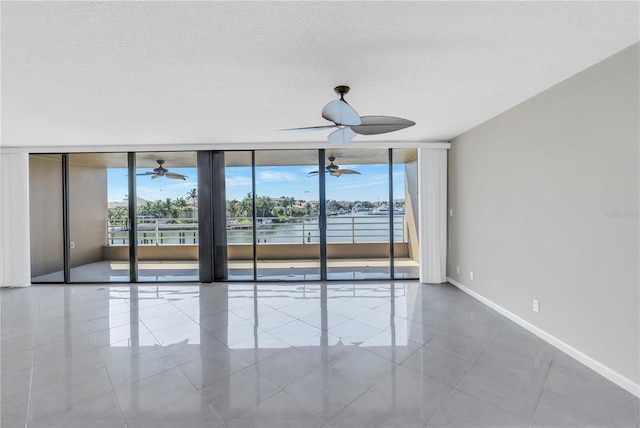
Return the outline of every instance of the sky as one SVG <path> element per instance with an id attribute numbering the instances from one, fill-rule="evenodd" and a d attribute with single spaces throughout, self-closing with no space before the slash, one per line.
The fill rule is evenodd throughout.
<path id="1" fill-rule="evenodd" d="M 362 174 L 345 174 L 339 177 L 326 176 L 326 199 L 353 201 L 386 201 L 388 197 L 388 165 L 339 165 L 343 169 L 354 169 Z M 312 166 L 256 166 L 256 192 L 258 196 L 280 197 L 284 196 L 293 197 L 298 200 L 318 200 L 318 175 L 309 175 L 309 171 L 318 170 Z M 185 181 L 161 177 L 153 180 L 148 176 L 137 176 L 137 196 L 149 201 L 162 200 L 168 198 L 187 197 L 187 193 L 192 189 L 197 188 L 197 168 L 170 168 L 170 171 L 188 176 Z M 228 200 L 236 199 L 240 200 L 251 191 L 251 167 L 227 167 L 225 172 L 226 176 L 226 194 Z M 128 193 L 126 168 L 109 168 L 108 173 L 108 202 L 122 202 Z M 394 167 L 394 199 L 404 199 L 404 166 L 397 163 Z M 136 173 L 145 173 L 147 169 L 138 169 Z"/>

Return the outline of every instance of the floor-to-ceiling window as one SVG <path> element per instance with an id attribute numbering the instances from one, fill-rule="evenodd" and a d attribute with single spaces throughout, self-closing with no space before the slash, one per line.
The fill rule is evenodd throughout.
<path id="1" fill-rule="evenodd" d="M 391 277 L 389 253 L 390 234 L 389 217 L 389 166 L 387 149 L 372 149 L 366 150 L 343 149 L 339 150 L 327 150 L 326 169 L 327 244 L 327 279 L 387 279 Z"/>
<path id="2" fill-rule="evenodd" d="M 255 151 L 255 176 L 256 186 L 255 204 L 256 224 L 257 280 L 321 280 L 318 210 L 319 195 L 318 174 L 312 172 L 318 170 L 318 150 L 292 150 L 266 151 Z"/>
<path id="3" fill-rule="evenodd" d="M 198 281 L 198 185 L 196 152 L 146 152 L 136 154 L 136 182 L 138 282 L 187 281 Z"/>
<path id="4" fill-rule="evenodd" d="M 254 249 L 253 204 L 253 178 L 252 151 L 239 151 L 235 152 L 227 151 L 225 155 L 226 220 L 227 230 L 228 278 L 232 280 L 254 280 Z"/>

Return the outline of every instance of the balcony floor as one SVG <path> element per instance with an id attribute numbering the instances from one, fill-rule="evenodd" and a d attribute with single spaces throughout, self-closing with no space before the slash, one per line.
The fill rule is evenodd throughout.
<path id="1" fill-rule="evenodd" d="M 328 261 L 328 279 L 335 280 L 389 279 L 389 259 L 341 259 Z M 319 262 L 315 260 L 259 260 L 258 265 L 258 280 L 270 281 L 277 280 L 293 281 L 304 280 L 319 280 Z M 194 261 L 139 261 L 139 282 L 198 282 L 198 263 Z M 129 263 L 119 261 L 100 261 L 71 269 L 71 282 L 129 282 Z M 229 265 L 229 280 L 247 281 L 253 279 L 253 263 L 249 261 L 231 261 Z M 395 259 L 395 279 L 418 278 L 419 265 L 411 259 Z M 63 282 L 62 271 L 32 278 L 33 283 Z"/>

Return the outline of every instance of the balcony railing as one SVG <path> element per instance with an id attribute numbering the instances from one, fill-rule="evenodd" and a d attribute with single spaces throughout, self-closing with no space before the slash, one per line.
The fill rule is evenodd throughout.
<path id="1" fill-rule="evenodd" d="M 332 216 L 327 218 L 327 243 L 382 243 L 389 242 L 389 217 L 385 215 L 355 215 L 353 216 Z M 256 219 L 257 244 L 317 244 L 320 240 L 320 232 L 317 216 L 280 218 L 274 217 L 261 217 Z M 198 244 L 198 219 L 186 219 L 170 218 L 168 219 L 140 219 L 137 225 L 138 245 L 175 245 Z M 253 239 L 253 226 L 251 218 L 234 218 L 227 218 L 227 243 L 232 244 L 251 244 Z M 127 219 L 109 219 L 107 223 L 107 245 L 129 245 L 129 223 Z M 405 215 L 393 215 L 393 228 L 394 242 L 398 243 L 407 242 Z"/>

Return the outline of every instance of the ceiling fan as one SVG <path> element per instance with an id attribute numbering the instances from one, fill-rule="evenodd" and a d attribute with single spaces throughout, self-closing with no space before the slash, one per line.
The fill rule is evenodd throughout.
<path id="1" fill-rule="evenodd" d="M 171 172 L 167 169 L 162 166 L 166 162 L 163 160 L 156 160 L 159 166 L 151 171 L 148 171 L 144 173 L 136 174 L 138 176 L 148 176 L 150 175 L 153 180 L 160 177 L 166 177 L 172 179 L 186 180 L 187 176 L 180 174 Z"/>
<path id="2" fill-rule="evenodd" d="M 329 142 L 340 145 L 344 144 L 352 140 L 357 134 L 366 135 L 382 134 L 399 130 L 415 125 L 415 122 L 402 118 L 387 116 L 364 116 L 360 117 L 356 111 L 344 100 L 344 95 L 348 93 L 351 88 L 342 85 L 334 88 L 334 90 L 340 97 L 341 99 L 330 102 L 323 108 L 322 113 L 323 118 L 334 123 L 334 125 L 284 129 L 284 131 L 324 130 L 337 129 L 327 137 Z"/>
<path id="3" fill-rule="evenodd" d="M 331 156 L 327 158 L 331 163 L 325 167 L 326 172 L 333 176 L 338 177 L 344 174 L 362 174 L 359 172 L 354 170 L 348 169 L 340 169 L 339 165 L 334 164 L 335 156 Z M 319 171 L 313 171 L 308 173 L 310 175 L 315 175 L 319 174 Z"/>

